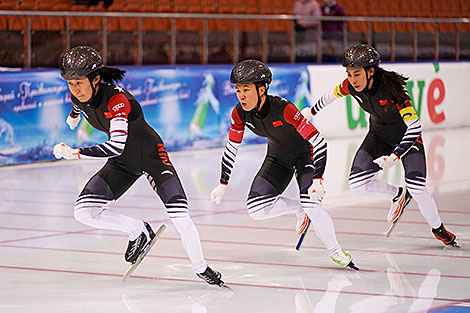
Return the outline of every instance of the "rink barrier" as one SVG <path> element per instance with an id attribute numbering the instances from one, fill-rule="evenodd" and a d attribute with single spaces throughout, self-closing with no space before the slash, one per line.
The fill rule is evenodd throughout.
<path id="1" fill-rule="evenodd" d="M 142 106 L 146 120 L 162 137 L 168 150 L 172 151 L 223 147 L 226 143 L 232 109 L 237 102 L 234 87 L 229 80 L 232 65 L 194 66 L 168 66 L 125 66 L 126 75 L 121 85 L 133 94 Z M 74 147 L 90 146 L 107 140 L 106 135 L 93 129 L 83 118 L 76 130 L 71 131 L 64 122 L 71 109 L 70 91 L 57 70 L 19 70 L 1 72 L 0 77 L 0 165 L 8 165 L 53 160 L 52 148 L 56 143 L 64 142 Z M 470 108 L 465 102 L 463 94 L 468 88 L 467 78 L 470 73 L 470 62 L 431 63 L 385 63 L 384 68 L 394 70 L 410 77 L 407 86 L 424 129 L 447 128 L 470 126 Z M 344 68 L 338 65 L 310 65 L 276 64 L 270 66 L 273 72 L 273 81 L 269 89 L 269 94 L 281 96 L 295 103 L 299 109 L 311 105 L 325 92 L 339 84 L 345 77 Z M 314 124 L 326 138 L 354 136 L 364 134 L 367 129 L 367 116 L 350 96 L 337 100 L 314 118 Z M 265 143 L 264 139 L 256 136 L 246 130 L 243 144 Z"/>

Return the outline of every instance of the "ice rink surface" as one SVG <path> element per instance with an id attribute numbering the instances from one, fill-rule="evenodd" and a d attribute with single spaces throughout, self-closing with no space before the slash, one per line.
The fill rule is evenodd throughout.
<path id="1" fill-rule="evenodd" d="M 296 251 L 295 215 L 289 215 L 262 221 L 252 220 L 247 214 L 245 200 L 252 180 L 263 160 L 266 145 L 241 146 L 230 185 L 221 204 L 215 205 L 209 201 L 210 190 L 218 184 L 222 149 L 177 152 L 169 153 L 188 195 L 191 215 L 200 233 L 205 256 L 211 267 L 220 271 L 233 292 L 208 285 L 194 275 L 175 228 L 170 222 L 163 205 L 143 177 L 111 207 L 123 213 L 149 221 L 155 227 L 164 222 L 168 227 L 146 259 L 127 282 L 121 282 L 121 276 L 128 267 L 123 257 L 128 237 L 122 233 L 92 229 L 73 220 L 73 207 L 75 198 L 89 178 L 103 165 L 103 161 L 60 161 L 0 168 L 0 313 L 128 312 L 139 313 L 161 312 L 170 313 L 281 313 L 446 312 L 470 312 L 470 127 L 450 130 L 424 131 L 423 136 L 427 151 L 428 173 L 428 188 L 435 198 L 443 221 L 447 228 L 456 234 L 460 249 L 446 247 L 434 238 L 413 200 L 389 239 L 383 236 L 389 225 L 386 220 L 389 202 L 376 197 L 362 197 L 349 193 L 347 181 L 351 160 L 363 137 L 343 139 L 327 138 L 329 145 L 327 169 L 324 176 L 327 190 L 324 206 L 333 219 L 339 242 L 353 257 L 359 272 L 338 267 L 329 258 L 325 249 L 311 228 L 300 251 Z M 379 177 L 397 185 L 403 184 L 403 169 L 399 166 L 382 173 Z M 297 186 L 291 183 L 284 195 L 297 197 Z"/>

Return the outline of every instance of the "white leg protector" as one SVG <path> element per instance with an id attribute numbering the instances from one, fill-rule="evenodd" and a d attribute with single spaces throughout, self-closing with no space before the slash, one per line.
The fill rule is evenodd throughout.
<path id="1" fill-rule="evenodd" d="M 408 190 L 417 203 L 421 214 L 422 214 L 428 224 L 433 228 L 438 228 L 441 224 L 441 219 L 439 215 L 437 206 L 432 196 L 427 189 L 423 189 L 419 190 L 410 188 Z"/>
<path id="2" fill-rule="evenodd" d="M 144 231 L 145 227 L 142 220 L 127 216 L 115 211 L 103 208 L 109 201 L 101 198 L 96 198 L 91 195 L 83 195 L 77 199 L 74 210 L 74 216 L 76 220 L 88 226 L 96 228 L 119 231 L 129 234 L 129 240 L 134 240 Z"/>
<path id="3" fill-rule="evenodd" d="M 192 268 L 195 273 L 200 273 L 204 272 L 207 267 L 206 261 L 203 255 L 200 239 L 198 231 L 189 215 L 185 215 L 187 216 L 175 218 L 171 218 L 171 220 L 180 234 L 181 240 L 184 248 L 192 264 Z"/>
<path id="4" fill-rule="evenodd" d="M 259 196 L 248 200 L 247 203 L 248 212 L 251 218 L 255 220 L 262 220 L 276 217 L 291 213 L 295 213 L 299 217 L 304 215 L 300 202 L 296 199 L 292 199 L 281 196 L 271 196 Z"/>
<path id="5" fill-rule="evenodd" d="M 316 234 L 325 246 L 330 256 L 336 252 L 341 250 L 341 246 L 338 242 L 336 237 L 334 225 L 332 220 L 328 213 L 323 209 L 321 202 L 315 202 L 310 199 L 307 195 L 301 195 L 302 206 L 304 210 L 308 215 L 314 228 Z"/>

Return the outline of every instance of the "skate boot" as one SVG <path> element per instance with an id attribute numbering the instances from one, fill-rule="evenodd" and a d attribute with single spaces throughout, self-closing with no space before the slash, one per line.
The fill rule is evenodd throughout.
<path id="1" fill-rule="evenodd" d="M 447 230 L 441 222 L 441 226 L 435 229 L 431 229 L 435 237 L 443 242 L 445 245 L 449 245 L 455 247 L 459 247 L 455 240 L 456 236 L 452 233 Z"/>
<path id="2" fill-rule="evenodd" d="M 337 252 L 330 256 L 333 261 L 343 267 L 347 267 L 351 268 L 355 270 L 359 270 L 352 261 L 352 256 L 343 250 L 341 250 Z"/>
<path id="3" fill-rule="evenodd" d="M 212 269 L 208 266 L 207 266 L 206 270 L 202 273 L 196 273 L 197 276 L 202 279 L 206 281 L 208 284 L 213 285 L 217 285 L 223 288 L 224 284 L 224 283 L 221 279 L 222 275 L 219 272 Z"/>
<path id="4" fill-rule="evenodd" d="M 307 214 L 305 214 L 305 215 L 299 218 L 298 218 L 296 227 L 296 231 L 298 235 L 302 235 L 306 229 L 308 225 L 309 221 L 309 218 Z"/>
<path id="5" fill-rule="evenodd" d="M 125 259 L 127 262 L 134 263 L 137 259 L 139 255 L 143 252 L 150 242 L 155 236 L 155 234 L 152 229 L 150 225 L 146 222 L 144 222 L 144 224 L 149 234 L 149 238 L 143 231 L 136 240 L 133 241 L 129 241 L 129 242 L 125 255 Z"/>
<path id="6" fill-rule="evenodd" d="M 408 204 L 412 198 L 410 194 L 406 188 L 400 187 L 399 188 L 398 193 L 396 197 L 392 199 L 392 202 L 390 210 L 389 210 L 387 218 L 389 222 L 394 223 L 399 219 L 403 212 L 405 208 Z"/>

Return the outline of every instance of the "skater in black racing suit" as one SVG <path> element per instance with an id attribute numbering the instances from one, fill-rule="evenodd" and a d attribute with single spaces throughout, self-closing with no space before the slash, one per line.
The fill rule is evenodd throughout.
<path id="1" fill-rule="evenodd" d="M 426 187 L 426 162 L 420 121 L 411 103 L 410 98 L 405 89 L 406 78 L 394 72 L 384 70 L 380 66 L 380 56 L 376 49 L 368 45 L 356 45 L 345 51 L 342 60 L 342 65 L 346 67 L 347 79 L 325 94 L 310 108 L 306 108 L 302 112 L 306 117 L 310 118 L 336 99 L 350 94 L 357 100 L 363 110 L 370 114 L 370 128 L 353 161 L 349 179 L 350 188 L 353 192 L 378 194 L 390 199 L 392 203 L 388 215 L 388 221 L 396 223 L 400 217 L 411 198 L 415 199 L 421 213 L 431 227 L 435 237 L 447 245 L 457 245 L 455 241 L 455 235 L 448 231 L 442 223 L 434 200 Z M 404 167 L 406 187 L 398 187 L 375 179 L 380 170 L 394 166 L 400 159 Z"/>
<path id="2" fill-rule="evenodd" d="M 296 213 L 298 220 L 296 229 L 299 235 L 306 229 L 310 218 L 316 233 L 327 249 L 332 260 L 342 266 L 349 266 L 353 265 L 351 256 L 342 249 L 336 238 L 333 222 L 322 206 L 322 199 L 324 194 L 323 175 L 326 163 L 327 147 L 326 142 L 317 130 L 290 101 L 279 97 L 268 95 L 267 90 L 272 78 L 271 70 L 262 62 L 255 60 L 245 60 L 235 66 L 231 74 L 231 82 L 236 85 L 236 91 L 239 102 L 233 110 L 228 142 L 223 155 L 220 183 L 211 193 L 211 198 L 216 204 L 220 202 L 227 187 L 239 147 L 242 141 L 245 127 L 247 127 L 257 135 L 268 138 L 268 150 L 263 164 L 252 182 L 247 201 L 248 214 L 255 220 L 267 219 L 290 213 Z M 300 191 L 300 201 L 281 196 L 295 174 Z"/>
<path id="3" fill-rule="evenodd" d="M 79 46 L 66 51 L 61 63 L 61 75 L 68 83 L 74 107 L 66 121 L 72 130 L 77 126 L 81 113 L 94 128 L 106 133 L 110 137 L 108 141 L 91 147 L 71 148 L 63 143 L 57 144 L 54 148 L 55 158 L 76 159 L 98 158 L 107 160 L 106 164 L 86 184 L 75 203 L 74 216 L 76 220 L 91 227 L 126 232 L 129 236 L 129 243 L 125 256 L 126 261 L 133 263 L 147 246 L 151 239 L 155 236 L 151 227 L 148 223 L 106 208 L 107 203 L 116 200 L 127 191 L 142 174 L 146 176 L 150 184 L 165 205 L 168 215 L 180 234 L 183 246 L 191 261 L 194 272 L 201 278 L 212 284 L 222 285 L 221 274 L 208 267 L 203 255 L 198 232 L 189 215 L 187 198 L 176 171 L 171 162 L 161 138 L 145 121 L 141 106 L 129 92 L 113 83 L 122 80 L 125 72 L 119 69 L 103 66 L 101 57 L 95 49 L 85 46 Z"/>

